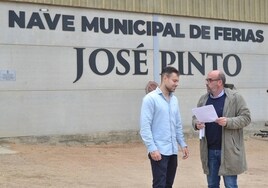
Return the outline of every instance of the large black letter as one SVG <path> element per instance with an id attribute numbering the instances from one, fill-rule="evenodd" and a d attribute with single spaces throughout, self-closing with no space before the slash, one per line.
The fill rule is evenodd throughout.
<path id="1" fill-rule="evenodd" d="M 10 10 L 9 13 L 9 27 L 15 27 L 15 21 L 20 28 L 25 28 L 25 12 L 19 11 L 19 17 L 14 11 Z"/>
<path id="2" fill-rule="evenodd" d="M 162 59 L 161 57 L 162 67 L 162 69 L 161 70 L 168 66 L 169 65 L 175 64 L 174 63 L 176 58 L 174 53 L 170 51 L 160 51 Z M 170 59 L 169 63 L 167 63 L 167 55 L 168 55 Z"/>
<path id="3" fill-rule="evenodd" d="M 115 61 L 113 55 L 109 50 L 105 49 L 98 49 L 94 51 L 93 51 L 90 56 L 89 59 L 89 64 L 91 69 L 95 74 L 100 75 L 105 75 L 111 73 L 112 69 L 113 70 L 115 63 Z M 99 69 L 98 71 L 97 66 L 96 57 L 99 52 L 101 52 L 101 51 L 105 52 L 107 54 L 108 60 L 108 65 L 107 69 L 103 73 L 99 72 Z"/>
<path id="4" fill-rule="evenodd" d="M 178 57 L 178 69 L 181 75 L 185 75 L 184 70 L 184 59 L 183 61 L 184 52 L 182 51 L 177 51 Z"/>
<path id="5" fill-rule="evenodd" d="M 257 30 L 256 33 L 256 37 L 257 37 L 256 41 L 260 43 L 264 41 L 263 31 L 261 30 Z"/>
<path id="6" fill-rule="evenodd" d="M 73 26 L 74 16 L 70 15 L 63 15 L 62 18 L 62 30 L 65 31 L 75 31 L 75 27 L 70 27 Z"/>
<path id="7" fill-rule="evenodd" d="M 124 69 L 125 67 L 125 71 L 124 72 L 120 72 L 118 69 L 118 66 L 116 69 L 116 74 L 120 75 L 124 75 L 128 74 L 128 73 L 130 70 L 130 66 L 128 62 L 122 55 L 123 52 L 126 52 L 128 55 L 129 56 L 130 51 L 128 50 L 123 49 L 119 51 L 118 50 L 117 57 L 117 58 L 120 64 L 123 65 Z"/>
<path id="8" fill-rule="evenodd" d="M 147 51 L 145 50 L 132 50 L 134 51 L 134 55 L 135 69 L 134 75 L 146 75 L 148 74 L 148 70 L 147 68 L 145 72 L 143 72 L 141 71 L 140 64 L 143 63 L 146 65 L 147 65 L 147 60 L 145 59 L 146 60 L 141 60 L 141 57 L 140 57 L 142 53 L 146 55 L 145 56 L 147 55 Z"/>
<path id="9" fill-rule="evenodd" d="M 59 21 L 61 15 L 60 14 L 56 14 L 53 20 L 52 19 L 49 13 L 44 13 L 44 16 L 48 25 L 49 29 L 54 30 L 56 29 L 54 28 L 56 28 Z"/>
<path id="10" fill-rule="evenodd" d="M 30 29 L 34 27 L 35 26 L 39 27 L 39 29 L 45 29 L 44 25 L 39 14 L 40 13 L 33 12 L 35 13 L 32 13 L 31 17 L 27 26 L 27 28 L 31 28 Z"/>
<path id="11" fill-rule="evenodd" d="M 99 26 L 98 28 L 99 24 L 98 17 L 94 17 L 91 23 L 90 24 L 87 18 L 88 17 L 82 16 L 82 17 L 81 25 L 82 29 L 82 32 L 86 32 L 88 28 L 88 30 L 90 30 L 94 29 L 94 32 L 98 32 L 99 30 Z"/>
<path id="12" fill-rule="evenodd" d="M 86 48 L 73 48 L 76 49 L 77 53 L 77 75 L 76 80 L 72 83 L 74 83 L 80 79 L 83 73 L 83 50 Z"/>
<path id="13" fill-rule="evenodd" d="M 188 71 L 189 69 L 188 75 L 193 75 L 192 71 L 192 67 L 191 65 L 192 63 L 203 76 L 205 73 L 205 68 L 204 57 L 205 53 L 200 53 L 202 57 L 202 64 L 199 63 L 193 55 L 189 52 L 188 53 Z"/>
<path id="14" fill-rule="evenodd" d="M 223 55 L 224 54 L 211 53 L 207 53 L 206 57 L 211 56 L 212 56 L 212 58 L 213 70 L 217 70 L 218 69 L 217 66 L 218 61 L 217 60 L 217 56 L 220 56 L 222 59 Z"/>
<path id="15" fill-rule="evenodd" d="M 239 57 L 237 55 L 233 54 L 230 54 L 224 58 L 223 63 L 223 68 L 225 72 L 228 76 L 235 76 L 239 74 L 241 70 L 242 66 L 241 65 L 241 61 Z M 233 56 L 234 57 L 236 64 L 236 70 L 232 75 L 230 72 L 228 66 L 229 58 Z"/>

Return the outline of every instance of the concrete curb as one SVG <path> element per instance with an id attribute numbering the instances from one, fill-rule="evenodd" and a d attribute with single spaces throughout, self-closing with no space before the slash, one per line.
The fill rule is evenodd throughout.
<path id="1" fill-rule="evenodd" d="M 116 144 L 133 143 L 138 142 L 142 142 L 139 134 L 139 130 L 130 130 L 128 131 L 120 131 L 104 132 L 100 132 L 92 134 L 86 134 L 64 135 L 56 135 L 34 136 L 9 137 L 4 138 L 0 138 L 0 145 L 7 143 L 14 143 L 37 144 L 60 145 L 65 145 L 69 146 L 74 145 L 97 145 Z M 250 126 L 244 129 L 244 134 L 245 138 L 251 137 L 261 129 L 267 129 L 267 127 Z M 187 139 L 198 139 L 198 131 L 194 131 L 193 129 L 189 128 L 184 130 L 186 140 Z"/>

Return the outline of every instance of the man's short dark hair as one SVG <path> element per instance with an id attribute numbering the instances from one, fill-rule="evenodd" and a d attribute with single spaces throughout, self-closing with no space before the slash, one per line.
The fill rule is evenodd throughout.
<path id="1" fill-rule="evenodd" d="M 179 77 L 179 71 L 175 68 L 170 66 L 166 66 L 168 67 L 163 68 L 161 73 L 161 77 L 163 77 L 163 75 L 167 75 L 168 76 L 173 73 L 177 74 Z"/>

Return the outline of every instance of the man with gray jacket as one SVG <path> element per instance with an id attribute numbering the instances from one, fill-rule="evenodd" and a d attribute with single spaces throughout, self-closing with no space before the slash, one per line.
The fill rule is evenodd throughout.
<path id="1" fill-rule="evenodd" d="M 218 70 L 214 70 L 208 73 L 206 80 L 207 93 L 200 97 L 197 106 L 200 107 L 206 105 L 213 105 L 219 118 L 217 118 L 215 122 L 207 123 L 199 122 L 194 115 L 193 118 L 192 123 L 195 130 L 205 129 L 205 136 L 200 141 L 200 154 L 203 170 L 207 177 L 208 188 L 220 188 L 220 176 L 223 176 L 224 184 L 226 188 L 237 188 L 237 175 L 243 173 L 247 168 L 244 144 L 243 131 L 244 127 L 250 124 L 251 120 L 250 112 L 243 97 L 236 91 L 224 87 L 226 80 L 224 73 Z"/>

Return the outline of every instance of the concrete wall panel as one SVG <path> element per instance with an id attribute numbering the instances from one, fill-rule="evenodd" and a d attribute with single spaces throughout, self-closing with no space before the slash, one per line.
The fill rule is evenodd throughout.
<path id="1" fill-rule="evenodd" d="M 18 91 L 0 92 L 1 102 L 0 114 L 2 114 L 0 130 L 0 137 L 25 136 L 59 135 L 82 134 L 93 134 L 97 132 L 123 131 L 130 130 L 137 130 L 139 126 L 138 122 L 140 104 L 144 93 L 138 90 L 95 90 L 81 91 Z"/>

